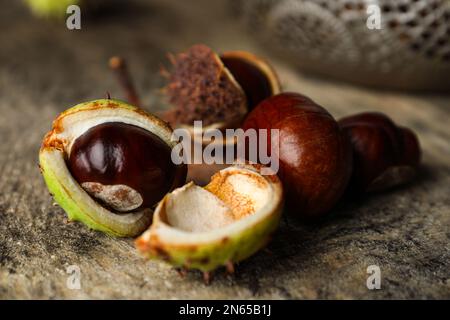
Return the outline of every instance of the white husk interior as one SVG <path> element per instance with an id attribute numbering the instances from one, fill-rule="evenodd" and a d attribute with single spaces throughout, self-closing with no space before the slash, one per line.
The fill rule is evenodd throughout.
<path id="1" fill-rule="evenodd" d="M 228 181 L 239 193 L 244 195 L 248 197 L 253 200 L 254 206 L 254 210 L 255 212 L 261 209 L 265 204 L 270 197 L 270 192 L 271 190 L 268 183 L 263 187 L 255 185 L 254 181 L 250 180 L 248 176 L 239 174 L 235 174 L 228 177 Z"/>
<path id="2" fill-rule="evenodd" d="M 198 191 L 197 187 L 190 184 L 176 190 L 165 198 L 166 205 L 163 200 L 155 210 L 154 223 L 153 227 L 147 231 L 142 236 L 143 240 L 149 240 L 152 233 L 156 233 L 162 242 L 167 243 L 183 245 L 207 243 L 226 237 L 231 237 L 244 231 L 273 213 L 280 204 L 282 200 L 281 187 L 278 185 L 273 185 L 267 182 L 263 185 L 257 183 L 247 175 L 240 175 L 239 172 L 245 172 L 257 175 L 257 173 L 251 170 L 234 167 L 229 167 L 220 172 L 235 171 L 236 173 L 229 176 L 228 180 L 239 193 L 249 195 L 254 202 L 254 212 L 240 219 L 231 221 L 227 218 L 220 218 L 221 223 L 217 223 L 216 227 L 206 230 L 209 223 L 204 218 L 210 218 L 215 215 L 225 214 L 229 215 L 229 210 L 224 210 L 223 206 L 228 207 L 220 199 L 216 198 L 216 200 L 209 199 L 201 203 L 201 198 L 206 190 Z M 184 202 L 184 210 L 180 207 L 167 206 L 174 193 L 177 198 L 185 197 Z M 183 228 L 187 224 L 192 225 L 195 224 L 202 224 L 202 227 L 197 227 L 196 230 L 188 231 Z M 195 218 L 190 215 L 200 203 L 202 205 L 201 212 L 197 212 Z M 189 193 L 199 193 L 194 197 L 189 197 Z M 195 219 L 194 221 L 185 221 L 190 219 Z M 176 220 L 176 224 L 172 223 Z M 180 196 L 183 193 L 187 194 Z"/>
<path id="3" fill-rule="evenodd" d="M 89 110 L 81 111 L 68 115 L 63 119 L 62 123 L 64 130 L 56 136 L 67 141 L 67 145 L 65 145 L 66 151 L 69 155 L 73 142 L 80 136 L 88 130 L 93 127 L 100 124 L 112 122 L 119 122 L 136 126 L 147 130 L 156 135 L 172 147 L 177 143 L 171 140 L 171 132 L 166 128 L 161 126 L 147 118 L 131 110 L 120 108 L 104 108 L 106 109 Z"/>
<path id="4" fill-rule="evenodd" d="M 166 209 L 167 220 L 170 225 L 179 229 L 190 232 L 200 232 L 209 231 L 229 224 L 234 221 L 230 208 L 213 194 L 199 186 L 190 183 L 185 186 L 176 190 L 167 198 Z"/>

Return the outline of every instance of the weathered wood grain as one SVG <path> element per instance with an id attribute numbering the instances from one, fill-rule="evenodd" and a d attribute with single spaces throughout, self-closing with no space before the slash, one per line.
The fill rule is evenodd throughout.
<path id="1" fill-rule="evenodd" d="M 337 117 L 365 110 L 379 110 L 391 115 L 396 121 L 417 131 L 424 151 L 423 167 L 417 180 L 410 185 L 357 202 L 346 204 L 335 210 L 328 219 L 316 225 L 302 225 L 289 218 L 285 219 L 269 247 L 238 266 L 235 277 L 227 277 L 221 269 L 210 286 L 203 284 L 200 273 L 192 272 L 184 279 L 165 264 L 145 261 L 136 253 L 131 240 L 114 239 L 74 223 L 66 224 L 63 210 L 54 206 L 38 170 L 37 157 L 40 142 L 57 113 L 81 101 L 102 97 L 108 90 L 114 97 L 123 98 L 107 66 L 108 57 L 119 53 L 127 58 L 144 101 L 155 110 L 155 94 L 163 82 L 158 73 L 159 63 L 164 62 L 166 52 L 182 50 L 194 43 L 203 42 L 219 49 L 247 49 L 268 56 L 267 52 L 253 42 L 227 14 L 222 1 L 139 1 L 126 10 L 108 12 L 92 21 L 84 21 L 82 32 L 68 31 L 62 23 L 47 23 L 32 18 L 18 1 L 0 0 L 0 209 L 0 298 L 339 298 L 450 298 L 450 125 L 450 96 L 426 95 L 372 90 L 312 78 L 293 70 L 280 59 L 272 58 L 286 89 L 305 93 L 327 108 Z M 366 267 L 373 264 L 379 265 L 382 272 L 382 290 L 371 291 L 366 288 Z M 66 269 L 70 264 L 81 267 L 81 290 L 68 290 Z"/>

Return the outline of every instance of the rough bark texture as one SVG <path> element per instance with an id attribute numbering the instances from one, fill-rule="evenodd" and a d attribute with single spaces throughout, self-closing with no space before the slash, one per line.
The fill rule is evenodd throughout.
<path id="1" fill-rule="evenodd" d="M 449 96 L 423 95 L 371 90 L 307 77 L 276 59 L 272 58 L 286 89 L 304 93 L 328 108 L 334 116 L 339 117 L 366 110 L 375 110 L 387 113 L 400 124 L 411 127 L 418 133 L 424 151 L 423 166 L 415 183 L 353 203 L 348 203 L 335 210 L 329 218 L 317 225 L 303 225 L 289 218 L 284 220 L 278 232 L 267 249 L 237 266 L 235 276 L 229 277 L 220 269 L 211 285 L 205 285 L 200 274 L 192 271 L 183 279 L 170 267 L 162 263 L 144 261 L 136 252 L 131 240 L 115 239 L 89 230 L 77 223 L 66 224 L 64 211 L 53 205 L 37 167 L 37 155 L 41 139 L 59 112 L 81 101 L 103 97 L 108 90 L 113 97 L 124 98 L 108 68 L 108 57 L 117 54 L 126 56 L 145 104 L 156 110 L 155 95 L 164 82 L 158 75 L 159 63 L 165 61 L 165 52 L 180 52 L 194 43 L 204 42 L 218 50 L 231 49 L 250 50 L 267 57 L 271 57 L 252 41 L 227 14 L 221 1 L 136 1 L 125 10 L 111 10 L 91 21 L 83 20 L 82 31 L 67 31 L 64 22 L 46 22 L 32 18 L 19 1 L 0 0 L 0 213 L 0 298 L 450 298 L 449 260 L 450 164 Z M 367 267 L 374 264 L 380 266 L 382 275 L 381 290 L 367 290 Z M 71 290 L 66 286 L 68 265 L 78 265 L 81 270 L 81 290 Z"/>

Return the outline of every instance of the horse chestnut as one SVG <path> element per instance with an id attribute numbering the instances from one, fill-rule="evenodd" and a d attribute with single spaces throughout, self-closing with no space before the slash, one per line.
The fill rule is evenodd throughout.
<path id="1" fill-rule="evenodd" d="M 171 189 L 175 173 L 175 166 L 171 160 L 171 148 L 152 132 L 136 126 L 118 122 L 104 123 L 93 127 L 76 139 L 71 149 L 68 161 L 68 166 L 73 176 L 83 188 L 93 197 L 115 210 L 121 212 L 127 212 L 135 209 L 152 207 L 158 201 Z"/>
<path id="2" fill-rule="evenodd" d="M 299 217 L 309 219 L 319 217 L 331 209 L 342 195 L 347 185 L 351 172 L 352 165 L 351 148 L 348 140 L 336 121 L 326 110 L 305 96 L 294 93 L 282 93 L 269 98 L 261 102 L 246 118 L 243 125 L 243 129 L 279 129 L 279 140 L 273 139 L 268 131 L 268 150 L 272 150 L 271 143 L 278 144 L 273 150 L 277 150 L 280 165 L 279 176 L 285 188 L 287 195 L 287 205 L 296 211 Z"/>
<path id="3" fill-rule="evenodd" d="M 414 176 L 420 161 L 421 154 L 419 142 L 416 135 L 409 128 L 398 127 L 390 118 L 383 114 L 372 112 L 366 112 L 343 118 L 339 122 L 340 126 L 348 135 L 353 147 L 353 172 L 349 186 L 349 193 L 360 193 L 372 191 L 379 191 L 410 181 Z"/>
<path id="4" fill-rule="evenodd" d="M 52 128 L 44 137 L 39 153 L 39 165 L 46 184 L 55 201 L 67 214 L 69 221 L 80 221 L 90 228 L 115 236 L 124 237 L 136 236 L 143 232 L 151 222 L 153 213 L 152 206 L 162 199 L 167 192 L 183 184 L 186 178 L 186 164 L 173 164 L 171 157 L 172 151 L 179 142 L 172 137 L 173 131 L 165 122 L 141 109 L 118 100 L 108 99 L 100 99 L 79 104 L 61 113 L 53 122 Z"/>

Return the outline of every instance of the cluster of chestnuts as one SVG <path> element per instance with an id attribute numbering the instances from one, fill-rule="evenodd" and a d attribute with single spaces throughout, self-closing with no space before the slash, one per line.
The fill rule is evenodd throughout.
<path id="1" fill-rule="evenodd" d="M 247 52 L 239 51 L 225 52 L 219 55 L 205 45 L 194 45 L 185 52 L 168 56 L 173 70 L 163 70 L 162 74 L 169 80 L 164 92 L 172 108 L 160 116 L 174 127 L 191 127 L 194 120 L 201 120 L 211 128 L 276 129 L 280 130 L 279 149 L 280 170 L 279 176 L 283 183 L 287 198 L 287 205 L 301 218 L 309 220 L 324 215 L 339 201 L 344 193 L 355 196 L 372 191 L 380 191 L 409 181 L 413 178 L 420 161 L 421 152 L 417 137 L 410 129 L 397 126 L 389 117 L 380 113 L 361 113 L 336 121 L 329 112 L 306 96 L 296 93 L 283 92 L 277 74 L 267 61 Z M 137 93 L 129 85 L 126 91 L 133 101 Z M 122 83 L 130 77 L 122 72 L 120 79 Z M 269 146 L 271 141 L 270 133 L 267 138 Z M 203 169 L 209 175 L 210 171 Z"/>
<path id="2" fill-rule="evenodd" d="M 411 130 L 398 126 L 385 115 L 378 113 L 361 113 L 336 121 L 328 111 L 303 94 L 282 92 L 276 73 L 266 61 L 252 54 L 240 51 L 226 52 L 220 55 L 204 45 L 196 45 L 183 53 L 170 57 L 171 68 L 162 72 L 169 81 L 164 91 L 168 101 L 173 107 L 161 116 L 163 120 L 144 111 L 140 108 L 117 100 L 103 99 L 80 104 L 64 112 L 54 121 L 53 128 L 45 137 L 40 152 L 40 166 L 50 191 L 72 220 L 79 220 L 92 228 L 117 236 L 140 236 L 136 241 L 137 248 L 147 257 L 163 259 L 180 268 L 193 268 L 209 271 L 225 265 L 231 271 L 233 263 L 243 260 L 263 246 L 277 226 L 285 199 L 290 212 L 303 219 L 317 219 L 330 211 L 345 193 L 352 195 L 381 190 L 409 181 L 417 170 L 421 152 L 417 137 Z M 203 120 L 208 128 L 279 129 L 279 140 L 274 140 L 268 135 L 266 144 L 276 143 L 280 168 L 277 176 L 262 176 L 258 164 L 233 165 L 216 173 L 204 188 L 191 183 L 185 185 L 188 168 L 184 164 L 176 165 L 171 161 L 171 150 L 177 142 L 171 141 L 172 126 L 189 128 L 195 120 Z M 141 104 L 121 58 L 113 58 L 111 63 L 133 104 Z M 245 220 L 250 215 L 258 218 Z M 237 219 L 246 223 L 236 224 Z"/>
<path id="3" fill-rule="evenodd" d="M 308 220 L 319 217 L 328 212 L 345 193 L 351 196 L 358 196 L 371 191 L 381 191 L 410 181 L 415 175 L 420 162 L 421 152 L 417 137 L 410 129 L 397 126 L 390 118 L 380 113 L 360 113 L 337 121 L 324 109 L 305 96 L 293 93 L 283 93 L 265 100 L 248 115 L 243 124 L 243 128 L 278 128 L 280 132 L 279 152 L 280 166 L 279 176 L 283 183 L 288 197 L 287 202 L 299 216 Z"/>

